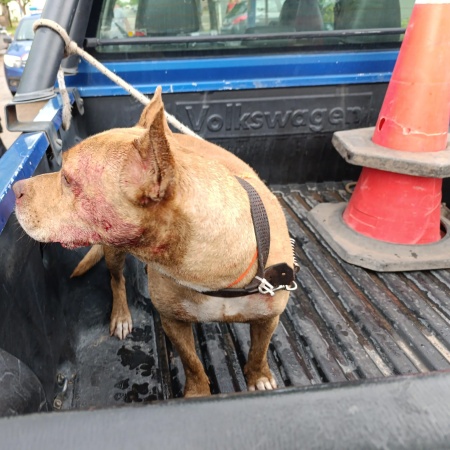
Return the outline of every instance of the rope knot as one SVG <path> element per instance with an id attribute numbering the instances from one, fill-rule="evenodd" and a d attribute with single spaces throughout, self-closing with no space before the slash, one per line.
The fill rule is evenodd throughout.
<path id="1" fill-rule="evenodd" d="M 68 53 L 68 57 L 70 55 L 77 54 L 78 45 L 77 45 L 75 41 L 72 40 L 66 48 L 66 52 Z"/>

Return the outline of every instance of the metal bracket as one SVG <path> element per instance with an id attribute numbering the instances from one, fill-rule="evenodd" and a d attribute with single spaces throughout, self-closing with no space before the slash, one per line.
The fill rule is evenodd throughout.
<path id="1" fill-rule="evenodd" d="M 67 88 L 68 93 L 73 95 L 78 111 L 80 115 L 84 115 L 84 102 L 77 88 L 73 87 L 71 88 Z"/>
<path id="2" fill-rule="evenodd" d="M 23 121 L 18 120 L 16 104 L 10 103 L 5 106 L 6 126 L 9 131 L 18 132 L 45 132 L 49 142 L 55 160 L 60 166 L 61 162 L 62 142 L 53 123 L 49 121 Z"/>

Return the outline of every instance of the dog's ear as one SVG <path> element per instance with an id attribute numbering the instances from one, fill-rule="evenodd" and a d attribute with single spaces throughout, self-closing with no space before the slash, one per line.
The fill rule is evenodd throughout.
<path id="1" fill-rule="evenodd" d="M 160 85 L 156 89 L 154 94 L 150 102 L 144 109 L 136 126 L 145 128 L 149 128 L 150 124 L 153 122 L 155 116 L 160 109 L 163 108 L 162 95 L 161 97 L 162 89 Z"/>
<path id="2" fill-rule="evenodd" d="M 127 162 L 125 170 L 128 187 L 135 187 L 130 194 L 135 201 L 144 206 L 151 201 L 160 201 L 166 197 L 169 187 L 174 179 L 174 161 L 170 146 L 170 138 L 166 132 L 167 125 L 162 103 L 160 103 L 159 108 L 152 112 L 151 122 L 147 124 L 146 130 L 142 136 L 133 141 L 133 145 L 137 152 Z"/>

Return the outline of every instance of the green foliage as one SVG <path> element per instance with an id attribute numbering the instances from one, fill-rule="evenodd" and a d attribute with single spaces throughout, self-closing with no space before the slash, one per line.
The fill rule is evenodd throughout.
<path id="1" fill-rule="evenodd" d="M 325 27 L 325 29 L 330 30 L 334 29 L 334 11 L 335 3 L 337 3 L 333 0 L 319 0 L 319 4 L 323 19 Z"/>

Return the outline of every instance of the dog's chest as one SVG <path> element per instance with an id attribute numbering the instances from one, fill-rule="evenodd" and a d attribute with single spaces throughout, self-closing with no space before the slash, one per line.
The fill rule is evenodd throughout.
<path id="1" fill-rule="evenodd" d="M 247 296 L 231 298 L 208 297 L 200 303 L 193 302 L 188 300 L 182 301 L 182 306 L 187 314 L 200 322 L 222 321 L 237 322 L 244 322 L 250 320 L 265 318 L 272 315 L 271 300 L 270 296 L 262 295 Z"/>

